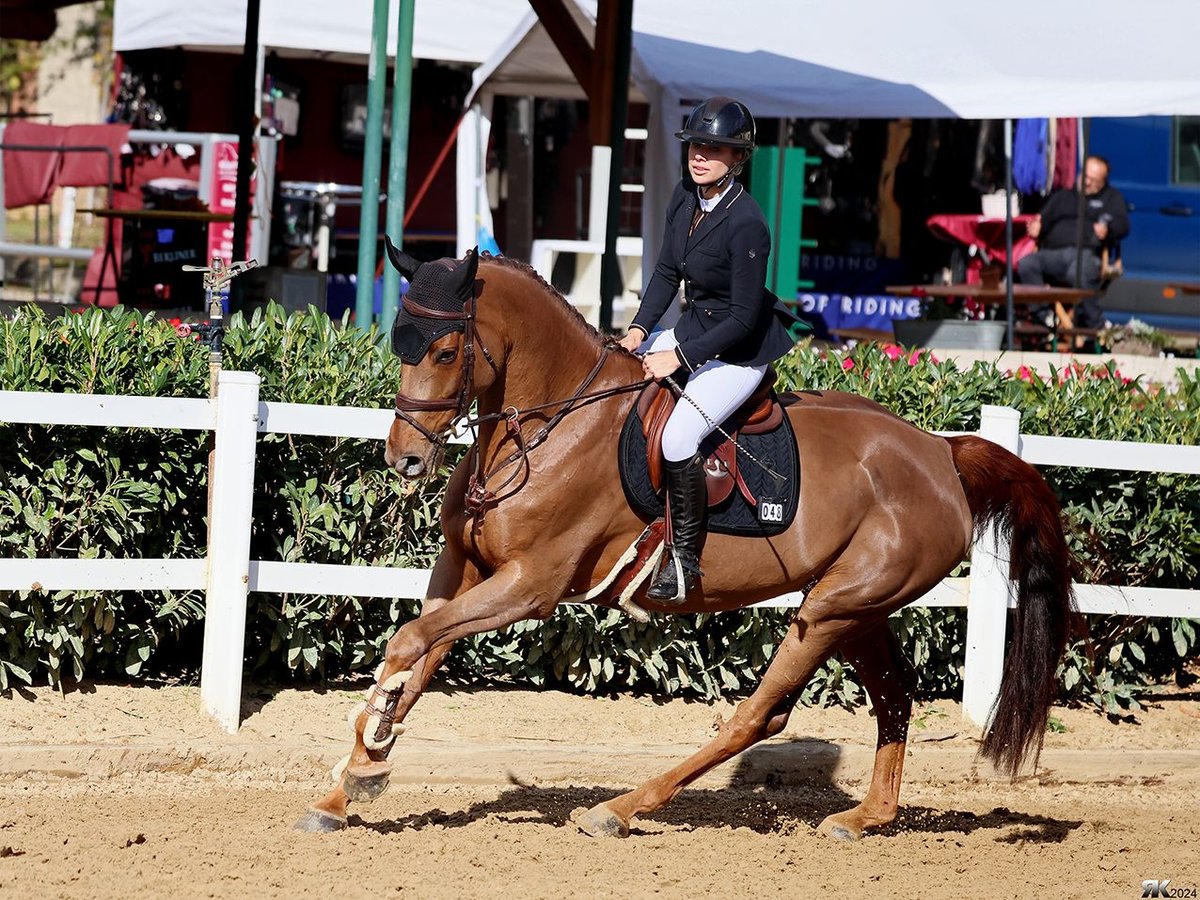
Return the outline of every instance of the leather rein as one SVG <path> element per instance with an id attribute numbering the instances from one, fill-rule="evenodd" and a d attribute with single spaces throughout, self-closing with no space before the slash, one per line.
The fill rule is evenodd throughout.
<path id="1" fill-rule="evenodd" d="M 482 455 L 476 430 L 474 470 L 469 478 L 464 508 L 470 517 L 479 517 L 486 507 L 513 496 L 527 484 L 532 470 L 527 454 L 547 439 L 551 432 L 566 415 L 594 401 L 642 389 L 652 380 L 648 379 L 588 393 L 588 389 L 602 370 L 615 345 L 608 339 L 603 346 L 598 360 L 570 397 L 519 409 L 511 405 L 503 411 L 467 419 L 463 424 L 474 430 L 483 423 L 503 419 L 507 433 L 517 448 L 484 473 Z M 473 400 L 470 390 L 474 382 L 475 344 L 495 373 L 499 367 L 479 337 L 475 324 L 477 299 L 474 291 L 461 312 L 438 311 L 421 305 L 408 296 L 404 301 L 405 312 L 416 317 L 463 322 L 463 363 L 456 397 L 440 399 L 419 399 L 397 392 L 394 407 L 395 416 L 415 428 L 441 452 L 446 449 L 453 423 L 465 417 Z M 416 420 L 411 412 L 454 410 L 455 414 L 449 425 L 435 434 Z M 526 439 L 521 429 L 522 422 L 529 414 L 553 407 L 560 407 L 531 438 Z M 494 490 L 487 489 L 487 482 L 501 471 L 517 462 L 522 463 Z M 520 481 L 505 493 L 501 493 L 519 477 Z"/>

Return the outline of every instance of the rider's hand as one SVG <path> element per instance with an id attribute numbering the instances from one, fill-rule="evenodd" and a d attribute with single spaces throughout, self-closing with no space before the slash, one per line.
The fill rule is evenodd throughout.
<path id="1" fill-rule="evenodd" d="M 649 378 L 657 380 L 667 377 L 679 369 L 681 365 L 677 356 L 673 350 L 648 353 L 642 359 L 644 374 Z"/>
<path id="2" fill-rule="evenodd" d="M 637 351 L 645 339 L 645 335 L 640 330 L 632 330 L 626 333 L 618 342 L 619 346 L 632 353 Z"/>
<path id="3" fill-rule="evenodd" d="M 1036 240 L 1040 236 L 1042 222 L 1039 214 L 1027 222 L 1026 227 L 1026 232 L 1029 237 Z"/>

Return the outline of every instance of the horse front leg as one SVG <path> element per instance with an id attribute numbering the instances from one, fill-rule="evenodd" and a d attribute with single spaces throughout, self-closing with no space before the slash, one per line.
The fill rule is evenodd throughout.
<path id="1" fill-rule="evenodd" d="M 447 603 L 443 603 L 402 626 L 388 642 L 385 658 L 366 708 L 355 719 L 355 743 L 337 788 L 310 811 L 310 815 L 333 817 L 335 825 L 339 815 L 344 828 L 345 805 L 349 800 L 372 801 L 386 789 L 392 765 L 386 759 L 400 730 L 400 717 L 413 705 L 432 673 L 431 663 L 440 663 L 451 643 L 462 637 L 496 630 L 525 619 L 549 617 L 562 595 L 566 584 L 537 583 L 523 575 L 521 566 L 511 563 Z M 337 828 L 308 828 L 304 830 L 333 830 Z M 413 694 L 408 687 L 415 684 L 419 689 Z"/>
<path id="2" fill-rule="evenodd" d="M 352 797 L 347 793 L 345 769 L 357 755 L 359 767 L 369 767 L 382 762 L 387 772 L 386 752 L 369 752 L 361 739 L 362 729 L 358 726 L 361 713 L 355 717 L 355 742 L 351 752 L 338 763 L 333 773 L 336 784 L 332 791 L 313 804 L 295 825 L 296 830 L 323 833 L 340 830 L 346 826 L 348 805 Z M 420 615 L 427 616 L 446 605 L 452 597 L 478 583 L 481 577 L 474 565 L 449 546 L 440 554 L 431 573 L 430 582 Z M 400 687 L 392 709 L 393 722 L 401 723 L 429 685 L 452 644 L 447 643 L 433 649 L 414 664 L 411 677 Z M 382 665 L 376 676 L 376 682 L 366 694 L 372 701 L 384 680 Z"/>
<path id="3" fill-rule="evenodd" d="M 875 711 L 878 733 L 876 754 L 870 787 L 864 800 L 852 809 L 825 817 L 818 829 L 827 836 L 842 840 L 858 840 L 866 830 L 881 828 L 891 823 L 898 813 L 901 778 L 917 675 L 886 621 L 871 630 L 848 641 L 840 650 L 862 679 Z"/>

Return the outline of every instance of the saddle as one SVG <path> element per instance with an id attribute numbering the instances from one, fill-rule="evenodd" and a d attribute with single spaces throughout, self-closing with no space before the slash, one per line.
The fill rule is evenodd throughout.
<path id="1" fill-rule="evenodd" d="M 778 373 L 769 366 L 761 382 L 751 395 L 720 427 L 731 436 L 732 440 L 716 432 L 701 449 L 705 456 L 704 465 L 708 494 L 708 507 L 715 507 L 725 502 L 736 487 L 751 507 L 758 502 L 740 471 L 737 449 L 734 443 L 740 435 L 759 435 L 774 431 L 784 421 L 784 412 L 774 388 Z M 650 482 L 655 493 L 661 492 L 663 485 L 663 459 L 661 451 L 661 439 L 667 421 L 678 402 L 676 396 L 657 382 L 652 382 L 639 396 L 635 409 L 646 441 L 646 451 Z"/>

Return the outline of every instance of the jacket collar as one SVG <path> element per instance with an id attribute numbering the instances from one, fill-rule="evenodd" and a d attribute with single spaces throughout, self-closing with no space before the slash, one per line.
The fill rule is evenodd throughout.
<path id="1" fill-rule="evenodd" d="M 696 229 L 685 242 L 685 248 L 690 249 L 696 246 L 706 238 L 711 232 L 728 214 L 730 208 L 741 196 L 745 190 L 744 186 L 740 183 L 736 184 L 729 190 L 715 209 L 704 215 Z M 693 203 L 688 205 L 693 214 L 699 203 L 699 198 L 694 195 Z"/>

